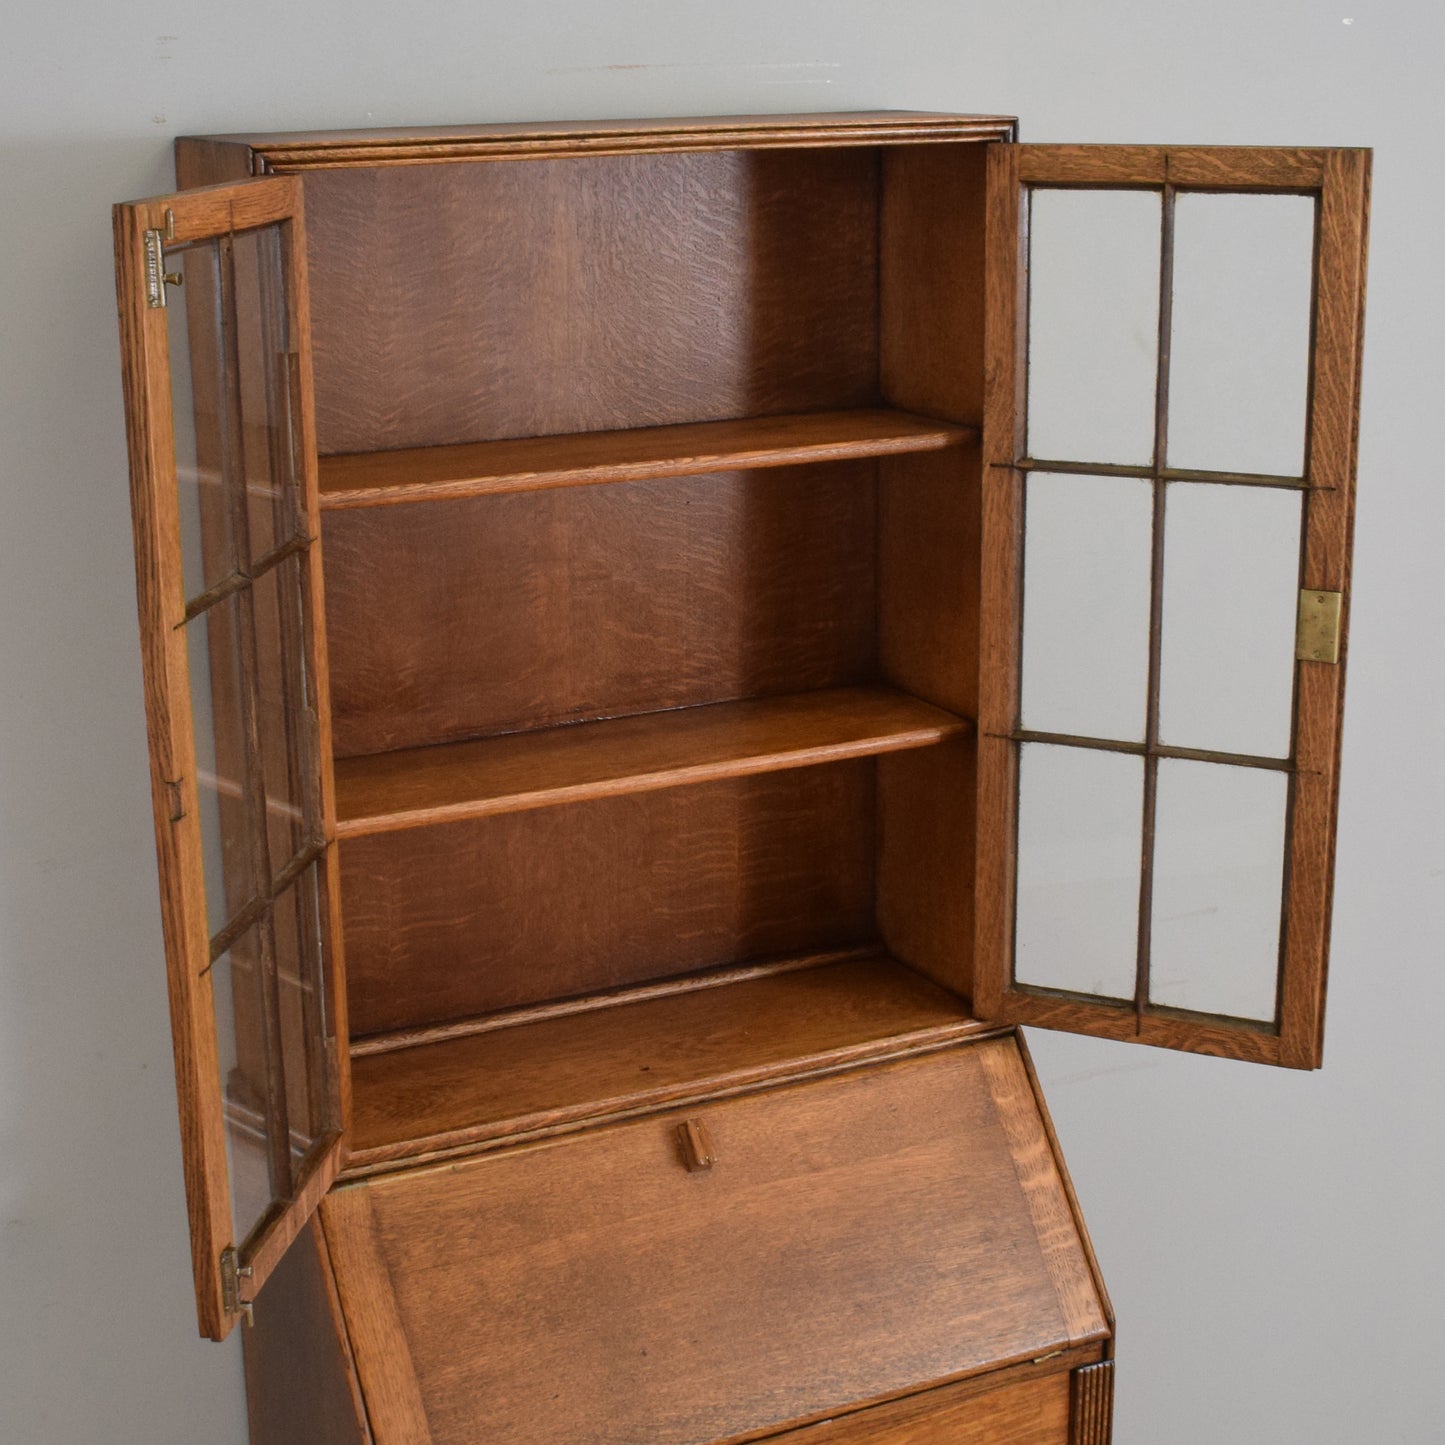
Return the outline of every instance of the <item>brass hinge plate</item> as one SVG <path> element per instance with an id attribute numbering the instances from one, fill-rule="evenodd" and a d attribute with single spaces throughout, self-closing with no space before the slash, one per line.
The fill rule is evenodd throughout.
<path id="1" fill-rule="evenodd" d="M 151 309 L 166 307 L 164 276 L 163 237 L 161 231 L 149 228 L 144 234 L 146 302 Z"/>
<path id="2" fill-rule="evenodd" d="M 166 220 L 165 229 L 146 229 L 143 234 L 145 261 L 145 282 L 147 306 L 152 309 L 164 308 L 166 304 L 166 285 L 181 286 L 184 277 L 179 273 L 169 273 L 165 271 L 164 242 L 175 239 L 174 214 L 169 208 L 165 214 Z"/>
<path id="3" fill-rule="evenodd" d="M 220 1272 L 223 1306 L 228 1316 L 244 1314 L 248 1323 L 253 1322 L 252 1303 L 241 1298 L 242 1280 L 253 1277 L 252 1266 L 240 1264 L 239 1256 L 234 1246 L 229 1246 L 222 1251 L 220 1259 Z"/>
<path id="4" fill-rule="evenodd" d="M 1300 592 L 1297 626 L 1296 655 L 1297 660 L 1337 664 L 1339 660 L 1342 593 L 1307 589 Z"/>

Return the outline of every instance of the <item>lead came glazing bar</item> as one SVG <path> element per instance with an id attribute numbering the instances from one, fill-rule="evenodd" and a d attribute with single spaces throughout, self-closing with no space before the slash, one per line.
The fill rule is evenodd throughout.
<path id="1" fill-rule="evenodd" d="M 1148 1003 L 1149 991 L 1154 849 L 1158 763 L 1160 676 L 1162 656 L 1162 627 L 1165 521 L 1168 487 L 1160 471 L 1167 461 L 1173 279 L 1175 194 L 1167 184 L 1163 190 L 1160 235 L 1159 310 L 1153 458 L 1155 467 L 1151 559 L 1148 692 L 1142 808 L 1141 848 L 1135 1004 L 1141 1017 Z"/>
<path id="2" fill-rule="evenodd" d="M 259 1067 L 263 1075 L 265 1107 L 264 1126 L 274 1199 L 285 1200 L 292 1195 L 292 1169 L 281 1040 L 273 917 L 268 913 L 257 925 L 258 948 L 255 963 L 259 979 L 258 1017 L 252 1030 L 237 1037 L 260 1049 Z M 272 875 L 261 732 L 261 706 L 258 641 L 253 588 L 237 594 L 240 635 L 241 708 L 252 876 L 269 881 Z M 220 273 L 226 396 L 231 423 L 227 462 L 227 490 L 233 501 L 232 520 L 240 557 L 251 557 L 250 514 L 245 484 L 248 473 L 245 432 L 242 421 L 242 371 L 233 240 L 227 236 L 220 244 Z"/>

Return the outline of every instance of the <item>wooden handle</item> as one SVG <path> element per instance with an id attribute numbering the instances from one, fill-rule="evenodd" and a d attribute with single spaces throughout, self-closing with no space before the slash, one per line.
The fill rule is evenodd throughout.
<path id="1" fill-rule="evenodd" d="M 695 1119 L 690 1119 L 678 1126 L 677 1133 L 684 1162 L 688 1170 L 694 1172 L 712 1168 L 717 1159 L 710 1138 L 702 1122 Z"/>

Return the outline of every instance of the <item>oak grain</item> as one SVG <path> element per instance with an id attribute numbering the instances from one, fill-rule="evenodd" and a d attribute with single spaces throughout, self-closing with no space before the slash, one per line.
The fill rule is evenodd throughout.
<path id="1" fill-rule="evenodd" d="M 321 505 L 328 509 L 474 496 L 564 486 L 589 485 L 930 451 L 958 445 L 972 433 L 966 427 L 894 410 L 860 409 L 851 411 L 817 412 L 606 432 L 592 432 L 322 457 L 320 464 Z"/>
<path id="2" fill-rule="evenodd" d="M 353 1037 L 419 1027 L 746 960 L 850 946 L 874 939 L 874 764 L 863 759 L 343 840 L 340 847 Z"/>
<path id="3" fill-rule="evenodd" d="M 620 155 L 487 165 L 467 163 L 313 170 L 308 175 L 319 445 L 322 453 L 354 453 L 878 405 L 877 155 L 867 148 Z M 424 224 L 397 225 L 396 216 L 424 217 Z"/>
<path id="4" fill-rule="evenodd" d="M 878 953 L 766 974 L 732 983 L 547 1018 L 435 1043 L 359 1057 L 354 1062 L 355 1111 L 347 1166 L 350 1171 L 405 1157 L 505 1140 L 509 1136 L 582 1123 L 679 1100 L 713 1096 L 772 1078 L 807 1075 L 820 1069 L 915 1049 L 979 1030 L 960 1000 Z"/>
<path id="5" fill-rule="evenodd" d="M 335 752 L 343 757 L 620 715 L 872 682 L 876 674 L 876 463 L 856 460 L 773 471 L 741 472 L 328 513 L 323 522 Z"/>
<path id="6" fill-rule="evenodd" d="M 963 115 L 901 110 L 585 121 L 562 121 L 276 133 L 255 133 L 177 140 L 178 153 L 196 145 L 233 149 L 269 172 L 339 166 L 434 163 L 464 158 L 481 160 L 595 154 L 747 149 L 971 142 L 1011 139 L 1016 128 L 1015 117 Z"/>
<path id="7" fill-rule="evenodd" d="M 893 690 L 852 688 L 723 703 L 341 760 L 336 767 L 339 834 L 351 837 L 794 768 L 923 747 L 970 732 L 969 722 Z"/>
<path id="8" fill-rule="evenodd" d="M 1068 1333 L 1006 1133 L 980 1071 L 990 1054 L 1022 1076 L 1014 1044 L 1002 1039 L 950 1047 L 929 1055 L 561 1137 L 455 1165 L 381 1176 L 332 1197 L 365 1196 L 367 1219 L 325 1216 L 339 1284 L 383 1274 L 392 1294 L 383 1313 L 394 1319 L 432 1438 L 440 1445 L 474 1440 L 481 1419 L 495 1445 L 528 1445 L 592 1438 L 602 1398 L 611 1437 L 667 1445 L 754 1438 L 835 1412 L 1065 1349 Z M 701 1120 L 713 1144 L 714 1167 L 690 1173 L 679 1155 L 674 1128 L 688 1117 Z M 1040 1173 L 1027 1188 L 1059 1188 Z M 367 1357 L 357 1352 L 369 1403 Z"/>

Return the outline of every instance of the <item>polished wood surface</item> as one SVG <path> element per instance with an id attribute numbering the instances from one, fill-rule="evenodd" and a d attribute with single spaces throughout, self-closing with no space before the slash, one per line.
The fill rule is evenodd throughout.
<path id="1" fill-rule="evenodd" d="M 704 153 L 317 170 L 308 173 L 319 443 L 323 453 L 354 453 L 878 405 L 878 156 L 867 149 L 708 152 Z"/>
<path id="2" fill-rule="evenodd" d="M 479 1015 L 353 1039 L 350 1047 L 353 1058 L 383 1053 L 564 1017 L 568 1015 L 647 1001 L 674 994 L 744 982 L 787 971 L 874 956 L 879 952 L 877 944 L 859 944 L 774 958 L 763 958 L 690 971 L 561 998 L 542 999 Z"/>
<path id="3" fill-rule="evenodd" d="M 1083 1215 L 1058 1138 L 1044 1099 L 1044 1095 L 1025 1035 L 1022 1031 L 1014 1031 L 1014 1036 L 1029 1083 L 1038 1104 L 1043 1130 L 1059 1173 L 1060 1181 L 1072 1215 L 1078 1227 L 1085 1260 L 1090 1273 L 1097 1298 L 1112 1332 L 1115 1320 L 1112 1304 L 1089 1234 L 1082 1224 Z"/>
<path id="4" fill-rule="evenodd" d="M 1021 298 L 1027 277 L 1027 237 L 1021 223 L 1018 147 L 992 149 L 987 158 L 986 243 L 988 260 L 985 321 L 986 385 L 982 454 L 977 815 L 974 1009 L 990 1018 L 998 1013 L 1011 972 L 1017 823 L 1017 750 L 1010 738 L 1019 721 L 1023 508 L 1022 481 L 1012 468 L 1025 449 L 1027 312 Z"/>
<path id="5" fill-rule="evenodd" d="M 924 747 L 971 732 L 969 722 L 893 690 L 853 688 L 732 702 L 342 760 L 336 770 L 339 835 L 357 836 L 793 768 Z"/>
<path id="6" fill-rule="evenodd" d="M 970 443 L 944 454 L 893 458 L 879 464 L 879 662 L 884 676 L 909 692 L 968 717 L 976 717 L 979 699 L 979 567 L 981 508 L 978 448 Z M 929 757 L 887 759 L 879 764 L 878 915 L 882 937 L 896 955 L 967 998 L 973 990 L 973 882 L 970 867 L 959 864 L 974 854 L 975 740 L 931 751 Z"/>
<path id="7" fill-rule="evenodd" d="M 1094 1275 L 1093 1258 L 1080 1234 L 1071 1200 L 1042 1113 L 1042 1102 L 1016 1043 L 1005 1048 L 984 1049 L 977 1058 L 1028 1202 L 1037 1241 L 1073 1345 L 1113 1327 L 1108 1302 L 1101 1295 Z"/>
<path id="8" fill-rule="evenodd" d="M 373 1445 L 325 1240 L 314 1218 L 291 1245 L 255 1306 L 253 1322 L 242 1333 L 250 1439 L 253 1445 Z"/>
<path id="9" fill-rule="evenodd" d="M 971 443 L 947 453 L 888 459 L 878 465 L 878 639 L 880 672 L 897 686 L 948 710 L 973 718 L 978 716 L 980 670 L 978 648 L 980 613 L 979 580 L 982 496 L 979 449 Z"/>
<path id="10" fill-rule="evenodd" d="M 925 751 L 881 757 L 877 765 L 877 817 L 876 918 L 880 937 L 892 954 L 965 999 L 972 999 L 974 891 L 970 869 L 959 862 L 971 856 L 974 839 L 975 740 L 968 737 Z"/>
<path id="11" fill-rule="evenodd" d="M 1232 191 L 1312 189 L 1322 184 L 1328 159 L 1334 153 L 1326 150 L 1231 146 L 1209 147 L 1063 144 L 1018 146 L 1019 178 L 1023 183 L 1118 186 L 1171 184 L 1196 188 L 1215 187 Z"/>
<path id="12" fill-rule="evenodd" d="M 603 717 L 872 682 L 876 675 L 876 463 L 864 460 L 795 467 L 785 472 L 740 472 L 325 514 L 323 525 L 335 747 L 342 757 Z"/>
<path id="13" fill-rule="evenodd" d="M 1284 1062 L 1299 1067 L 1318 1067 L 1322 1061 L 1325 999 L 1333 894 L 1352 567 L 1371 165 L 1370 152 L 1338 149 L 1326 158 L 1320 204 L 1310 430 L 1302 586 L 1343 593 L 1339 662 L 1335 666 L 1306 660 L 1297 665 L 1297 725 L 1286 914 L 1286 946 L 1280 986 L 1280 1031 Z"/>
<path id="14" fill-rule="evenodd" d="M 848 946 L 874 939 L 874 763 L 858 760 L 347 840 L 340 844 L 353 1036 L 412 1028 L 744 960 Z"/>
<path id="15" fill-rule="evenodd" d="M 327 509 L 475 496 L 495 493 L 695 475 L 737 468 L 752 469 L 930 451 L 957 445 L 974 433 L 968 428 L 893 410 L 861 409 L 841 412 L 817 412 L 609 432 L 589 432 L 416 449 L 327 456 L 320 461 L 321 501 Z"/>
<path id="16" fill-rule="evenodd" d="M 434 1043 L 361 1056 L 353 1062 L 355 1099 L 347 1168 L 352 1172 L 420 1153 L 425 1155 L 642 1110 L 687 1098 L 713 1097 L 778 1077 L 802 1076 L 855 1061 L 917 1049 L 980 1030 L 959 999 L 877 953 L 546 1018 Z"/>
<path id="17" fill-rule="evenodd" d="M 429 1445 L 433 1438 L 411 1358 L 406 1332 L 369 1196 L 358 1190 L 335 1189 L 322 1204 L 321 1218 L 367 1414 L 376 1445 Z"/>
<path id="18" fill-rule="evenodd" d="M 1070 1377 L 1068 1371 L 1055 1369 L 1032 1378 L 1016 1379 L 1007 1371 L 1005 1381 L 970 1381 L 926 1391 L 897 1402 L 875 1407 L 774 1437 L 779 1445 L 1077 1445 L 1070 1435 Z"/>
<path id="19" fill-rule="evenodd" d="M 880 214 L 880 381 L 883 394 L 894 406 L 977 425 L 983 416 L 984 235 L 985 169 L 989 146 L 919 147 L 883 151 Z"/>
<path id="20" fill-rule="evenodd" d="M 1017 124 L 1013 117 L 961 115 L 898 110 L 624 120 L 561 121 L 441 127 L 245 134 L 177 140 L 181 186 L 202 183 L 187 177 L 193 167 L 192 152 L 203 158 L 208 150 L 233 151 L 238 159 L 226 162 L 223 179 L 265 171 L 304 170 L 321 167 L 401 165 L 462 159 L 515 159 L 523 157 L 778 147 L 816 147 L 964 142 L 1012 139 Z"/>
<path id="21" fill-rule="evenodd" d="M 341 1188 L 322 1208 L 343 1299 L 369 1315 L 362 1332 L 378 1346 L 356 1351 L 366 1399 L 404 1400 L 409 1425 L 422 1413 L 427 1437 L 441 1445 L 474 1441 L 480 1419 L 497 1445 L 595 1438 L 603 1399 L 609 1436 L 664 1445 L 749 1438 L 898 1394 L 1106 1338 L 1102 1307 L 1085 1308 L 1075 1286 L 1090 1277 L 1076 1240 L 1072 1273 L 1064 1269 L 1065 1241 L 1040 1241 L 1034 1220 L 1052 1215 L 1061 1192 L 1037 1115 L 1021 1169 L 1015 1154 L 1024 1121 L 1003 1125 L 996 1100 L 1028 1085 L 1013 1042 L 1001 1038 L 951 1047 L 925 1056 L 575 1134 L 442 1168 L 404 1172 Z M 690 1117 L 703 1121 L 717 1157 L 711 1169 L 689 1172 L 679 1153 L 674 1126 Z"/>

